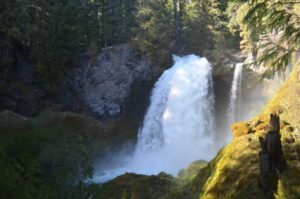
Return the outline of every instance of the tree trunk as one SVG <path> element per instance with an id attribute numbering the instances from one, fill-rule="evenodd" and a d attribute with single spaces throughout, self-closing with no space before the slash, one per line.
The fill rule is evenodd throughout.
<path id="1" fill-rule="evenodd" d="M 266 133 L 266 138 L 259 137 L 261 147 L 261 151 L 259 152 L 260 162 L 260 179 L 259 181 L 267 199 L 274 199 L 274 193 L 276 192 L 279 178 L 279 173 L 283 172 L 286 164 L 283 157 L 282 147 L 281 143 L 280 134 L 280 120 L 278 115 L 270 114 L 270 131 Z"/>
<path id="2" fill-rule="evenodd" d="M 175 37 L 176 43 L 180 43 L 181 39 L 181 35 L 180 18 L 180 4 L 179 0 L 173 0 L 174 16 L 174 21 Z"/>

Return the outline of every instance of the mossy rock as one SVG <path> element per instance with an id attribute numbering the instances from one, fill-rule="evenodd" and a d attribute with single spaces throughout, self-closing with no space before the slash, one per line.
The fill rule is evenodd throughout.
<path id="1" fill-rule="evenodd" d="M 273 114 L 279 115 L 283 113 L 285 110 L 286 109 L 282 106 L 280 105 L 276 105 L 272 107 L 269 111 Z"/>
<path id="2" fill-rule="evenodd" d="M 194 181 L 194 186 L 198 186 L 197 190 L 199 199 L 214 198 L 212 199 L 227 198 L 249 198 L 246 196 L 254 196 L 252 198 L 263 198 L 263 192 L 259 188 L 258 184 L 259 170 L 259 159 L 258 152 L 260 148 L 258 138 L 253 134 L 248 134 L 237 139 L 233 139 L 231 143 L 224 148 L 220 152 L 204 169 L 200 170 Z"/>
<path id="3" fill-rule="evenodd" d="M 266 132 L 270 129 L 270 125 L 266 123 L 262 123 L 258 125 L 254 128 L 255 133 L 256 132 L 258 131 L 262 131 Z"/>
<path id="4" fill-rule="evenodd" d="M 262 114 L 257 117 L 260 121 L 265 123 L 269 123 L 270 119 L 270 114 L 266 113 L 267 114 Z"/>
<path id="5" fill-rule="evenodd" d="M 176 186 L 175 182 L 173 177 L 166 174 L 161 174 L 156 176 L 152 175 L 153 176 L 140 175 L 132 173 L 127 173 L 120 176 L 102 185 L 99 185 L 98 191 L 94 194 L 94 198 L 101 199 L 114 199 L 118 198 L 123 199 L 156 199 L 165 198 L 163 199 L 171 198 L 170 195 L 172 195 L 172 191 Z"/>
<path id="6" fill-rule="evenodd" d="M 180 170 L 179 174 L 178 172 L 178 177 L 183 180 L 187 180 L 188 181 L 192 179 L 198 174 L 199 170 L 207 166 L 208 163 L 206 161 L 202 160 L 197 160 L 199 161 L 195 161 L 191 163 L 188 167 L 188 168 Z"/>
<path id="7" fill-rule="evenodd" d="M 245 122 L 238 122 L 231 125 L 231 130 L 234 136 L 234 137 L 238 137 L 252 133 L 251 127 L 250 127 L 249 123 Z"/>

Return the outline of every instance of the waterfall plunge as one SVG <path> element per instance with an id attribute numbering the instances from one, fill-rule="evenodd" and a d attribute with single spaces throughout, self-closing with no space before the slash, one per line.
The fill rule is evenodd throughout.
<path id="1" fill-rule="evenodd" d="M 156 83 L 152 93 L 150 106 L 144 119 L 143 127 L 139 130 L 138 141 L 134 154 L 128 161 L 119 168 L 103 171 L 104 175 L 94 177 L 94 181 L 104 181 L 110 179 L 126 172 L 132 172 L 142 174 L 157 174 L 162 171 L 176 175 L 182 169 L 186 167 L 193 161 L 201 159 L 204 160 L 209 160 L 215 155 L 216 149 L 212 148 L 213 142 L 213 111 L 214 99 L 212 82 L 211 67 L 209 63 L 205 58 L 201 58 L 194 55 L 189 55 L 182 57 L 173 56 L 175 63 L 173 67 L 165 71 Z"/>
<path id="2" fill-rule="evenodd" d="M 237 63 L 235 66 L 234 76 L 233 78 L 231 91 L 230 98 L 229 106 L 228 111 L 228 123 L 231 124 L 236 121 L 238 116 L 241 109 L 241 99 L 242 75 L 243 63 Z"/>
<path id="3" fill-rule="evenodd" d="M 213 110 L 214 98 L 212 88 L 211 66 L 205 58 L 200 58 L 193 55 L 182 57 L 174 57 L 175 65 L 164 73 L 155 86 L 151 99 L 151 104 L 145 117 L 144 123 L 143 127 L 139 133 L 139 137 L 135 155 L 141 164 L 150 165 L 152 164 L 150 173 L 157 173 L 160 171 L 164 171 L 175 174 L 194 160 L 202 159 L 206 160 L 210 159 L 213 155 L 211 146 L 213 137 Z"/>

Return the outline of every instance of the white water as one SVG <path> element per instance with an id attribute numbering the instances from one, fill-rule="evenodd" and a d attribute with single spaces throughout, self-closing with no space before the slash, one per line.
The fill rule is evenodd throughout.
<path id="1" fill-rule="evenodd" d="M 243 63 L 237 63 L 235 66 L 234 76 L 233 78 L 231 90 L 230 97 L 228 112 L 228 123 L 231 124 L 237 120 L 240 114 L 241 106 L 241 98 L 242 92 L 241 94 L 242 84 L 242 75 Z"/>
<path id="2" fill-rule="evenodd" d="M 175 175 L 183 168 L 187 167 L 191 162 L 200 159 L 205 160 L 209 160 L 214 156 L 217 149 L 213 149 L 213 141 L 214 137 L 213 132 L 213 110 L 214 100 L 211 71 L 212 72 L 210 64 L 205 58 L 201 58 L 194 55 L 187 55 L 189 56 L 179 57 L 174 56 L 175 63 L 173 67 L 165 71 L 156 83 L 152 93 L 150 106 L 144 119 L 143 127 L 141 129 L 138 136 L 138 142 L 134 153 L 132 157 L 128 157 L 116 168 L 111 168 L 95 175 L 93 181 L 98 182 L 102 182 L 110 179 L 127 172 L 132 172 L 142 174 L 157 174 L 162 171 Z"/>

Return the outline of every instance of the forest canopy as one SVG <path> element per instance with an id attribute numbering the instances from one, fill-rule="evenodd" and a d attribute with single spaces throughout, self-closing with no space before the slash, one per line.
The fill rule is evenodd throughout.
<path id="1" fill-rule="evenodd" d="M 251 0 L 247 1 L 231 1 L 228 7 L 228 13 L 232 12 L 229 22 L 229 26 L 232 32 L 239 31 L 242 38 L 241 43 L 241 47 L 244 53 L 251 53 L 254 55 L 256 64 L 263 64 L 269 67 L 273 72 L 279 70 L 284 70 L 290 61 L 292 53 L 300 50 L 300 1 L 294 0 Z"/>
<path id="2" fill-rule="evenodd" d="M 13 64 L 20 55 L 27 57 L 35 66 L 35 81 L 43 84 L 46 90 L 54 90 L 60 83 L 68 69 L 79 64 L 81 59 L 86 53 L 91 56 L 95 56 L 102 48 L 121 43 L 134 43 L 139 53 L 150 58 L 155 64 L 167 64 L 171 53 L 179 54 L 186 52 L 190 52 L 203 55 L 205 51 L 214 49 L 239 48 L 238 43 L 245 54 L 252 52 L 259 64 L 264 63 L 275 70 L 286 67 L 291 52 L 299 50 L 299 1 L 295 0 L 272 1 L 264 0 L 166 0 L 128 0 L 124 1 L 118 0 L 114 1 L 102 0 L 54 0 L 46 1 L 13 0 L 1 2 L 0 12 L 1 58 L 1 65 L 7 66 Z"/>

